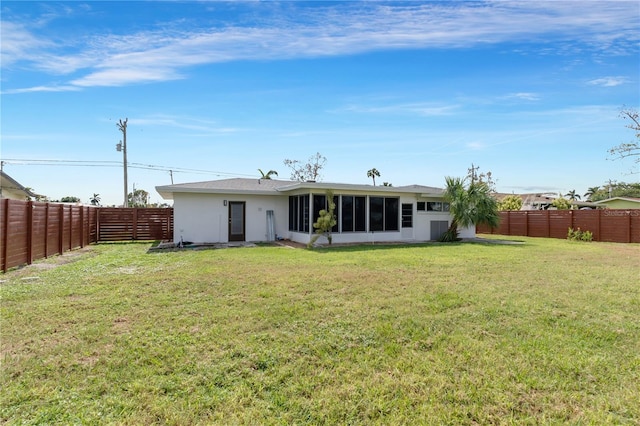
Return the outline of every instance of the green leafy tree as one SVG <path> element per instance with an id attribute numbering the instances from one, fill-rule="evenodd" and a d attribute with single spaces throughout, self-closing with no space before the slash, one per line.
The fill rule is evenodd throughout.
<path id="1" fill-rule="evenodd" d="M 128 207 L 148 207 L 149 193 L 142 189 L 137 189 L 128 194 Z"/>
<path id="2" fill-rule="evenodd" d="M 332 244 L 332 229 L 337 223 L 335 212 L 336 205 L 334 199 L 334 193 L 330 190 L 326 190 L 326 197 L 328 208 L 326 209 L 320 210 L 317 222 L 313 223 L 313 227 L 316 229 L 315 234 L 309 242 L 308 247 L 311 247 L 321 236 L 325 236 L 330 244 Z"/>
<path id="3" fill-rule="evenodd" d="M 71 196 L 65 196 L 60 199 L 60 202 L 65 203 L 78 203 L 81 201 L 79 197 Z"/>
<path id="4" fill-rule="evenodd" d="M 522 198 L 520 196 L 511 194 L 505 197 L 498 203 L 498 211 L 517 211 L 521 210 L 523 202 Z"/>
<path id="5" fill-rule="evenodd" d="M 261 175 L 260 179 L 264 179 L 268 180 L 272 179 L 271 176 L 276 175 L 274 176 L 278 176 L 278 175 L 277 171 L 273 170 L 269 170 L 269 171 L 265 173 L 260 169 L 258 169 Z"/>
<path id="6" fill-rule="evenodd" d="M 590 197 L 590 201 L 598 201 L 610 198 L 623 197 L 640 198 L 640 183 L 630 183 L 610 181 L 602 187 L 594 194 Z"/>
<path id="7" fill-rule="evenodd" d="M 591 187 L 589 188 L 588 188 L 584 195 L 584 196 L 588 201 L 592 201 L 592 197 L 596 194 L 597 194 L 600 189 L 600 187 Z"/>
<path id="8" fill-rule="evenodd" d="M 99 206 L 101 198 L 100 198 L 99 194 L 95 193 L 94 193 L 90 200 L 90 203 L 95 206 Z"/>
<path id="9" fill-rule="evenodd" d="M 367 176 L 368 178 L 372 178 L 373 182 L 373 186 L 375 186 L 375 178 L 381 176 L 379 171 L 375 168 L 373 168 L 367 171 Z"/>
<path id="10" fill-rule="evenodd" d="M 387 182 L 383 182 L 383 186 L 388 187 L 393 187 L 392 183 Z"/>
<path id="11" fill-rule="evenodd" d="M 327 159 L 318 152 L 313 156 L 311 156 L 305 164 L 298 160 L 285 159 L 284 164 L 291 169 L 291 180 L 298 181 L 316 181 L 320 180 L 322 170 L 326 164 Z"/>
<path id="12" fill-rule="evenodd" d="M 575 200 L 581 199 L 581 195 L 577 194 L 575 190 L 572 190 L 563 196 L 568 197 L 568 199 L 571 201 L 577 201 Z"/>
<path id="13" fill-rule="evenodd" d="M 452 219 L 451 223 L 447 231 L 441 236 L 440 241 L 446 242 L 450 242 L 458 240 L 458 227 L 467 227 L 478 224 L 484 224 L 493 228 L 498 227 L 500 220 L 497 205 L 497 201 L 492 197 L 490 188 L 488 183 L 475 180 L 447 177 L 445 177 L 446 185 L 444 196 L 445 200 L 449 202 Z"/>
<path id="14" fill-rule="evenodd" d="M 565 198 L 561 196 L 561 197 L 555 199 L 551 204 L 552 207 L 554 207 L 559 210 L 569 210 L 573 207 L 572 206 L 571 202 Z"/>

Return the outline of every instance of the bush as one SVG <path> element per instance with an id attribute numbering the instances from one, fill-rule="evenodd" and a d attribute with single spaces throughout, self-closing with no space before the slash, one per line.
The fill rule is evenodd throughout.
<path id="1" fill-rule="evenodd" d="M 583 231 L 579 228 L 578 227 L 575 231 L 573 228 L 568 228 L 568 230 L 567 239 L 573 241 L 582 241 L 591 242 L 593 239 L 593 235 L 591 231 Z"/>

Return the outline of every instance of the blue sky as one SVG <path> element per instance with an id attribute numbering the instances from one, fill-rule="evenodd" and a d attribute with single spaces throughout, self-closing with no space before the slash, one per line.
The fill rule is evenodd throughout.
<path id="1" fill-rule="evenodd" d="M 53 199 L 75 195 L 87 203 L 93 193 L 99 193 L 104 204 L 122 204 L 123 192 L 122 154 L 114 148 L 122 136 L 115 123 L 128 117 L 129 185 L 149 191 L 153 202 L 162 201 L 154 186 L 173 183 L 240 177 L 259 177 L 257 169 L 278 171 L 282 180 L 290 177 L 284 158 L 305 161 L 318 151 L 327 158 L 322 181 L 368 184 L 367 171 L 375 166 L 382 175 L 376 182 L 444 186 L 444 176 L 464 176 L 472 163 L 494 174 L 499 192 L 583 192 L 610 180 L 636 182 L 632 161 L 611 161 L 606 150 L 635 136 L 618 114 L 622 106 L 639 108 L 640 3 L 636 1 L 342 2 L 265 1 L 211 2 L 20 2 L 2 1 L 1 154 L 5 171 L 19 182 Z"/>

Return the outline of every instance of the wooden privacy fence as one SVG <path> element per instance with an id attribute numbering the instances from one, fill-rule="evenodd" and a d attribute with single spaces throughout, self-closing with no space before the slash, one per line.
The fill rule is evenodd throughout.
<path id="1" fill-rule="evenodd" d="M 173 208 L 110 208 L 83 206 L 64 204 L 0 199 L 0 269 L 4 272 L 10 268 L 31 263 L 35 260 L 63 253 L 67 251 L 101 241 L 154 240 L 171 240 L 173 235 Z"/>
<path id="2" fill-rule="evenodd" d="M 171 240 L 173 237 L 173 208 L 97 208 L 97 241 L 155 240 Z"/>
<path id="3" fill-rule="evenodd" d="M 476 231 L 482 233 L 521 236 L 556 238 L 566 239 L 569 228 L 592 232 L 594 241 L 629 243 L 640 243 L 640 209 L 607 209 L 603 210 L 552 210 L 530 211 L 500 211 L 501 221 L 499 228 L 492 230 L 485 226 L 477 226 Z"/>

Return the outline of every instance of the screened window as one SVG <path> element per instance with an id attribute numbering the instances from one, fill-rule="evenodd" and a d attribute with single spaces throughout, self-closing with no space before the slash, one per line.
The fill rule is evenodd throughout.
<path id="1" fill-rule="evenodd" d="M 289 231 L 305 232 L 309 232 L 309 195 L 289 196 Z"/>
<path id="2" fill-rule="evenodd" d="M 336 214 L 337 217 L 341 217 L 342 232 L 361 232 L 366 230 L 366 197 L 360 196 L 349 196 L 343 195 L 341 198 L 340 208 L 341 212 L 341 216 Z"/>
<path id="3" fill-rule="evenodd" d="M 397 231 L 399 228 L 399 198 L 369 197 L 369 225 L 371 231 Z"/>
<path id="4" fill-rule="evenodd" d="M 426 202 L 422 201 L 423 202 L 417 202 L 417 211 L 425 211 L 426 209 Z"/>

